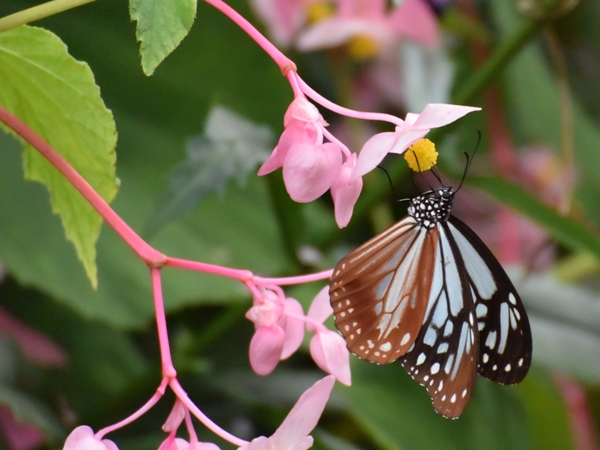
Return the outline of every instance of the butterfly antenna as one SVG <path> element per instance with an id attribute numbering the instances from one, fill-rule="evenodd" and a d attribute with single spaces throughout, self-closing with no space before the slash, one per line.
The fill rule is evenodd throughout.
<path id="1" fill-rule="evenodd" d="M 466 162 L 461 181 L 459 186 L 456 190 L 456 192 L 461 188 L 466 177 L 466 175 L 474 158 L 474 156 L 478 148 L 481 141 L 482 136 L 480 131 L 478 129 L 478 139 L 475 147 L 471 156 L 467 155 L 469 154 L 465 152 L 463 152 L 466 158 Z"/>
<path id="2" fill-rule="evenodd" d="M 398 197 L 394 188 L 393 183 L 388 171 L 383 167 L 379 165 L 378 164 L 377 168 L 381 169 L 386 175 L 388 179 L 394 198 L 396 198 Z"/>
<path id="3" fill-rule="evenodd" d="M 416 163 L 419 170 L 419 173 L 425 181 L 429 187 L 430 190 L 434 190 L 434 189 L 429 183 L 427 179 L 423 176 L 423 172 L 420 165 L 418 158 L 415 151 L 413 150 L 411 150 L 415 158 Z M 415 187 L 417 187 L 416 184 Z M 414 180 L 413 183 L 414 185 Z"/>

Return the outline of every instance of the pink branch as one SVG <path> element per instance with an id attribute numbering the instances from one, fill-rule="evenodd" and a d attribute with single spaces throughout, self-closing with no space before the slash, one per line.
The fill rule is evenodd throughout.
<path id="1" fill-rule="evenodd" d="M 288 58 L 267 39 L 252 25 L 236 11 L 221 0 L 207 0 L 205 1 L 219 10 L 232 20 L 250 36 L 277 64 L 284 75 L 285 75 L 290 71 L 297 71 L 296 66 L 294 62 Z"/>
<path id="2" fill-rule="evenodd" d="M 116 213 L 89 184 L 62 156 L 18 118 L 7 110 L 0 106 L 0 120 L 13 130 L 48 160 L 84 197 L 127 244 L 151 267 L 158 267 L 163 264 L 165 256 L 150 246 L 135 233 Z"/>
<path id="3" fill-rule="evenodd" d="M 235 269 L 199 262 L 192 261 L 169 257 L 166 257 L 165 266 L 177 267 L 182 269 L 206 273 L 217 275 L 234 279 L 245 282 L 246 281 L 253 278 L 252 271 Z"/>
<path id="4" fill-rule="evenodd" d="M 113 431 L 121 428 L 131 423 L 136 420 L 152 408 L 165 393 L 165 389 L 169 381 L 169 378 L 163 378 L 156 392 L 150 400 L 137 411 L 133 414 L 125 419 L 115 424 L 108 427 L 102 429 L 96 433 L 96 439 L 100 440 L 107 434 Z"/>
<path id="5" fill-rule="evenodd" d="M 153 291 L 154 295 L 155 311 L 162 365 L 163 377 L 170 378 L 174 378 L 176 375 L 176 371 L 173 366 L 170 352 L 166 321 L 162 291 L 160 269 L 154 268 L 151 271 Z"/>
<path id="6" fill-rule="evenodd" d="M 236 437 L 218 426 L 207 417 L 189 398 L 177 380 L 178 379 L 171 379 L 169 384 L 175 394 L 189 410 L 193 414 L 197 417 L 199 421 L 205 425 L 211 431 L 222 438 L 238 446 L 242 446 L 248 444 L 248 442 Z"/>

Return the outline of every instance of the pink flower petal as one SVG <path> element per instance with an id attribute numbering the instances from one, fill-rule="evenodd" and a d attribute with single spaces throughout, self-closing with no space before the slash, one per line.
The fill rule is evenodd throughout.
<path id="1" fill-rule="evenodd" d="M 421 113 L 416 121 L 412 126 L 412 128 L 425 129 L 437 128 L 453 122 L 471 112 L 482 110 L 478 107 L 474 107 L 446 104 L 428 104 Z"/>
<path id="2" fill-rule="evenodd" d="M 270 327 L 279 321 L 284 311 L 284 307 L 283 303 L 276 301 L 265 300 L 263 304 L 251 307 L 246 314 L 246 318 L 255 323 L 256 327 Z"/>
<path id="3" fill-rule="evenodd" d="M 327 318 L 333 314 L 333 309 L 330 304 L 329 287 L 327 284 L 315 297 L 309 309 L 307 316 L 312 318 L 316 320 L 322 324 Z M 310 331 L 314 331 L 315 328 L 311 325 L 307 323 L 307 329 Z"/>
<path id="4" fill-rule="evenodd" d="M 289 125 L 284 130 L 276 147 L 271 155 L 258 171 L 259 176 L 265 175 L 283 166 L 289 149 L 292 145 L 299 144 L 310 144 L 321 143 L 317 141 L 318 134 L 315 129 L 315 125 L 297 121 L 291 121 Z"/>
<path id="5" fill-rule="evenodd" d="M 388 27 L 386 21 L 369 21 L 361 18 L 353 19 L 345 19 L 334 18 L 321 21 L 309 28 L 299 36 L 296 46 L 301 51 L 312 51 L 320 49 L 335 47 L 346 43 L 356 36 L 368 36 L 381 43 L 382 47 L 387 47 L 394 39 L 391 28 Z"/>
<path id="6" fill-rule="evenodd" d="M 396 133 L 392 132 L 377 133 L 369 139 L 364 145 L 357 159 L 355 168 L 350 179 L 350 183 L 361 177 L 371 171 L 383 160 L 394 144 L 397 138 Z"/>
<path id="7" fill-rule="evenodd" d="M 328 143 L 320 145 L 297 144 L 291 147 L 288 152 L 283 169 L 284 182 L 289 195 L 295 202 L 310 202 L 321 196 L 331 187 L 337 176 L 342 164 L 342 158 L 341 151 L 338 146 L 332 143 Z"/>
<path id="8" fill-rule="evenodd" d="M 336 221 L 340 228 L 345 227 L 350 221 L 354 207 L 362 189 L 363 182 L 361 176 L 350 182 L 354 169 L 357 155 L 353 154 L 353 160 L 346 161 L 342 167 L 338 176 L 331 188 L 331 193 L 334 203 L 334 209 Z"/>
<path id="9" fill-rule="evenodd" d="M 45 439 L 42 431 L 35 425 L 27 422 L 18 420 L 8 406 L 4 405 L 0 405 L 0 436 L 2 436 L 7 448 L 13 450 L 33 450 L 38 448 L 43 444 Z"/>
<path id="10" fill-rule="evenodd" d="M 185 413 L 186 409 L 182 402 L 178 399 L 177 399 L 170 413 L 162 427 L 163 431 L 167 432 L 171 432 L 178 429 L 178 428 L 183 421 L 185 417 Z"/>
<path id="11" fill-rule="evenodd" d="M 422 0 L 404 0 L 393 12 L 390 17 L 390 22 L 394 29 L 403 36 L 412 39 L 430 47 L 438 46 L 439 40 L 439 27 L 437 19 L 432 9 Z"/>
<path id="12" fill-rule="evenodd" d="M 83 425 L 76 428 L 70 433 L 64 445 L 63 450 L 118 450 L 117 446 L 112 441 L 105 439 L 101 441 L 95 438 L 93 430 L 88 426 Z"/>
<path id="13" fill-rule="evenodd" d="M 413 144 L 425 136 L 430 130 L 428 129 L 423 129 L 419 128 L 415 129 L 410 129 L 410 128 L 405 131 L 401 132 L 397 134 L 397 138 L 394 144 L 390 150 L 390 153 L 402 154 Z"/>
<path id="14" fill-rule="evenodd" d="M 195 442 L 194 446 L 192 447 L 191 443 L 187 442 L 184 438 L 176 438 L 175 440 L 176 450 L 221 450 L 217 445 L 213 443 L 201 442 Z"/>
<path id="15" fill-rule="evenodd" d="M 329 398 L 330 394 L 335 382 L 334 377 L 328 376 L 317 382 L 302 395 L 283 422 L 270 439 L 274 449 L 280 450 L 293 448 L 302 441 L 307 442 L 305 439 L 316 426 Z"/>
<path id="16" fill-rule="evenodd" d="M 249 357 L 252 368 L 257 374 L 265 376 L 272 372 L 281 358 L 284 345 L 285 333 L 281 326 L 276 325 L 271 327 L 258 327 L 250 343 Z"/>
<path id="17" fill-rule="evenodd" d="M 282 360 L 287 358 L 293 354 L 300 346 L 304 337 L 304 322 L 298 319 L 291 317 L 285 315 L 288 314 L 292 314 L 298 316 L 303 316 L 304 314 L 302 307 L 297 300 L 290 298 L 286 298 L 284 301 L 284 310 L 285 326 L 283 326 L 285 333 L 285 338 L 283 350 L 281 356 Z"/>
<path id="18" fill-rule="evenodd" d="M 302 96 L 296 96 L 286 111 L 284 118 L 284 126 L 288 127 L 294 120 L 302 122 L 317 122 L 322 119 L 320 114 L 318 108 L 304 97 Z"/>
<path id="19" fill-rule="evenodd" d="M 321 369 L 332 375 L 339 381 L 344 384 L 349 386 L 351 383 L 351 377 L 349 361 L 349 353 L 344 340 L 340 335 L 330 330 L 318 330 L 310 343 L 310 351 L 313 359 Z"/>

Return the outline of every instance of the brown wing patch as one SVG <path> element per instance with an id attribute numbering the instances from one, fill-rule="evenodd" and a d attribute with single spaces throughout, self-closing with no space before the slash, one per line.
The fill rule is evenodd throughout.
<path id="1" fill-rule="evenodd" d="M 363 359 L 378 363 L 390 363 L 405 354 L 415 341 L 423 321 L 430 293 L 438 237 L 436 228 L 428 229 L 419 227 L 412 218 L 407 217 L 347 255 L 338 263 L 330 280 L 330 297 L 335 316 L 335 323 L 345 340 L 350 351 Z"/>

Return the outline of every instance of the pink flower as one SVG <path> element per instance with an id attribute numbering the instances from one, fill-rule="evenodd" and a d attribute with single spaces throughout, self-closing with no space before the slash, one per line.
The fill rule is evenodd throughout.
<path id="1" fill-rule="evenodd" d="M 433 12 L 423 0 L 406 0 L 399 6 L 388 12 L 386 0 L 338 0 L 339 7 L 335 16 L 321 21 L 310 27 L 298 37 L 297 48 L 303 51 L 309 51 L 337 46 L 347 43 L 356 37 L 366 37 L 376 42 L 384 53 L 388 50 L 403 37 L 417 40 L 428 46 L 436 45 L 439 39 L 439 35 L 437 21 Z"/>
<path id="2" fill-rule="evenodd" d="M 431 129 L 446 125 L 462 117 L 468 113 L 479 110 L 481 108 L 444 104 L 428 104 L 420 114 L 408 113 L 403 126 L 397 126 L 395 131 L 376 134 L 365 143 L 358 157 L 355 168 L 350 180 L 353 181 L 374 169 L 383 159 L 389 153 L 401 154 L 412 144 L 425 136 Z"/>
<path id="3" fill-rule="evenodd" d="M 267 25 L 270 35 L 276 44 L 281 47 L 288 47 L 297 32 L 306 21 L 306 0 L 252 0 L 251 3 L 254 9 L 263 22 Z"/>
<path id="4" fill-rule="evenodd" d="M 353 152 L 352 159 L 346 160 L 342 166 L 336 179 L 330 189 L 334 204 L 334 210 L 336 222 L 340 228 L 345 227 L 349 222 L 352 215 L 353 209 L 362 189 L 362 178 L 358 177 L 351 181 L 351 177 L 356 166 L 357 156 Z"/>
<path id="5" fill-rule="evenodd" d="M 217 445 L 213 443 L 201 442 L 188 442 L 182 438 L 175 438 L 175 434 L 171 433 L 161 444 L 158 450 L 221 450 Z"/>
<path id="6" fill-rule="evenodd" d="M 299 318 L 304 316 L 301 305 L 293 298 L 281 298 L 271 291 L 266 291 L 262 298 L 258 300 L 260 304 L 253 306 L 245 316 L 255 323 L 256 331 L 250 343 L 249 357 L 252 368 L 258 375 L 267 375 L 273 371 L 280 360 L 286 359 L 298 349 L 302 342 L 304 334 L 304 322 Z"/>
<path id="7" fill-rule="evenodd" d="M 284 123 L 285 128 L 277 145 L 272 154 L 259 170 L 258 175 L 265 175 L 283 166 L 283 176 L 286 189 L 292 199 L 298 202 L 310 202 L 321 196 L 333 185 L 342 165 L 342 152 L 338 145 L 330 142 L 324 144 L 322 130 L 326 123 L 321 116 L 316 107 L 303 97 L 298 95 L 293 101 L 285 114 Z"/>
<path id="8" fill-rule="evenodd" d="M 114 442 L 106 439 L 100 440 L 96 438 L 92 429 L 88 426 L 79 426 L 70 433 L 64 445 L 63 450 L 118 450 L 118 448 Z"/>
<path id="9" fill-rule="evenodd" d="M 317 382 L 303 394 L 280 426 L 270 438 L 262 436 L 257 438 L 248 444 L 241 447 L 239 450 L 302 450 L 310 448 L 313 443 L 313 439 L 309 434 L 315 427 L 323 411 L 328 400 L 335 381 L 333 377 L 328 376 Z"/>
<path id="10" fill-rule="evenodd" d="M 349 361 L 349 352 L 343 338 L 337 333 L 328 329 L 324 326 L 314 326 L 310 325 L 308 329 L 314 329 L 315 333 L 310 343 L 310 351 L 313 359 L 321 369 L 334 376 L 337 380 L 346 385 L 351 385 L 351 377 Z M 308 316 L 314 319 L 321 324 L 333 313 L 329 300 L 329 287 L 327 286 L 317 294 L 309 311 Z"/>

